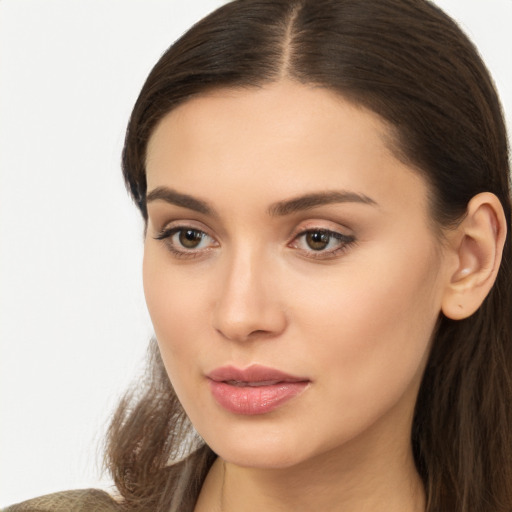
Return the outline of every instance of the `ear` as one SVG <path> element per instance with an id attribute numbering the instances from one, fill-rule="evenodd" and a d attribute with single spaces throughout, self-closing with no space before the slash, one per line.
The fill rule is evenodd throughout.
<path id="1" fill-rule="evenodd" d="M 449 243 L 455 256 L 454 263 L 450 270 L 449 279 L 442 301 L 442 311 L 445 316 L 454 320 L 459 320 L 469 317 L 479 308 L 493 286 L 500 266 L 506 235 L 507 225 L 502 205 L 499 200 L 494 194 L 486 192 L 479 194 L 472 198 L 468 204 L 466 216 L 457 228 L 454 233 L 449 235 Z"/>

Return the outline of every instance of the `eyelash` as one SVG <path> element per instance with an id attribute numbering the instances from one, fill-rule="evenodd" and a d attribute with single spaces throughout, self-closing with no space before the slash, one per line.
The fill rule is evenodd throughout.
<path id="1" fill-rule="evenodd" d="M 356 241 L 355 237 L 351 235 L 346 235 L 338 232 L 323 228 L 309 228 L 298 233 L 293 236 L 292 242 L 287 245 L 297 248 L 296 246 L 299 240 L 313 234 L 324 236 L 329 238 L 328 244 L 333 239 L 337 241 L 339 245 L 335 248 L 330 250 L 315 250 L 309 246 L 309 250 L 301 250 L 306 253 L 308 258 L 328 260 L 339 256 L 348 250 Z"/>
<path id="2" fill-rule="evenodd" d="M 212 248 L 195 250 L 193 249 L 177 249 L 177 245 L 172 240 L 173 236 L 183 232 L 190 231 L 201 234 L 201 238 L 203 239 L 207 237 L 213 239 L 204 231 L 191 226 L 174 226 L 176 227 L 164 228 L 154 239 L 163 241 L 170 252 L 177 258 L 188 258 L 192 259 L 203 255 L 205 250 L 209 250 Z"/>
<path id="3" fill-rule="evenodd" d="M 327 229 L 321 228 L 311 228 L 302 231 L 294 235 L 288 246 L 300 250 L 303 254 L 307 254 L 306 258 L 327 260 L 333 259 L 348 250 L 356 241 L 355 237 L 351 235 L 345 235 L 341 233 Z M 184 247 L 177 249 L 177 243 L 171 240 L 176 235 L 188 231 L 200 234 L 202 240 L 209 237 L 212 241 L 214 239 L 204 231 L 191 226 L 175 226 L 168 228 L 164 228 L 154 239 L 163 241 L 170 252 L 177 258 L 187 258 L 191 259 L 199 257 L 205 254 L 205 251 L 210 251 L 212 247 L 201 249 L 188 249 Z M 313 234 L 328 237 L 328 245 L 333 239 L 339 242 L 336 248 L 327 251 L 323 249 L 316 250 L 310 247 L 307 250 L 298 248 L 299 240 Z"/>

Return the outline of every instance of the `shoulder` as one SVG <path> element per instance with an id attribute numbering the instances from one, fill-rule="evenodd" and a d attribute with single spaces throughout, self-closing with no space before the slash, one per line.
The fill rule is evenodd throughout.
<path id="1" fill-rule="evenodd" d="M 29 500 L 22 503 L 10 506 L 0 512 L 121 512 L 121 507 L 110 495 L 103 491 L 95 489 L 83 489 L 61 492 L 47 495 Z"/>

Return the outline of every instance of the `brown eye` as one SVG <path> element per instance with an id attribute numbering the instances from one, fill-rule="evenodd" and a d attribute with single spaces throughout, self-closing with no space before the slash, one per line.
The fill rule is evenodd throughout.
<path id="1" fill-rule="evenodd" d="M 314 259 L 320 259 L 327 260 L 339 257 L 355 243 L 355 236 L 349 235 L 327 229 L 317 228 L 319 229 L 308 229 L 298 234 L 288 246 L 299 250 L 300 255 Z"/>
<path id="2" fill-rule="evenodd" d="M 198 247 L 203 239 L 204 233 L 198 230 L 192 229 L 184 229 L 180 230 L 178 235 L 179 243 L 185 248 L 190 249 L 194 249 Z"/>
<path id="3" fill-rule="evenodd" d="M 315 251 L 319 251 L 323 250 L 328 246 L 331 239 L 331 235 L 327 232 L 319 231 L 312 231 L 305 234 L 305 241 L 309 248 Z"/>
<path id="4" fill-rule="evenodd" d="M 172 226 L 165 229 L 158 234 L 154 239 L 163 241 L 164 245 L 175 258 L 198 258 L 206 255 L 214 248 L 219 247 L 219 243 L 205 231 L 189 226 Z"/>

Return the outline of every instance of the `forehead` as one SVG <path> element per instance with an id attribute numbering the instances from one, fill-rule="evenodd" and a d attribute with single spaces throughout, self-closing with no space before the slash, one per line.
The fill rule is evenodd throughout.
<path id="1" fill-rule="evenodd" d="M 149 142 L 146 161 L 148 190 L 160 186 L 178 186 L 201 195 L 219 194 L 225 188 L 239 195 L 267 197 L 269 201 L 300 194 L 308 189 L 325 190 L 344 188 L 364 193 L 369 196 L 404 193 L 410 188 L 425 187 L 422 178 L 395 157 L 390 149 L 393 141 L 392 131 L 377 114 L 355 105 L 327 89 L 288 82 L 283 82 L 259 88 L 234 89 L 222 89 L 186 102 L 165 116 L 155 130 Z"/>
<path id="2" fill-rule="evenodd" d="M 310 141 L 311 145 L 321 140 L 327 145 L 332 142 L 365 137 L 372 150 L 383 149 L 391 139 L 391 131 L 379 116 L 370 111 L 355 105 L 329 89 L 285 81 L 261 87 L 217 89 L 187 101 L 168 113 L 154 130 L 148 145 L 147 162 L 151 168 L 152 161 L 162 156 L 162 149 L 170 144 L 184 149 L 182 142 L 200 140 L 204 143 L 213 142 L 227 141 L 228 136 L 236 149 L 236 142 L 246 150 L 252 145 L 254 152 L 261 157 L 262 149 L 271 146 L 284 146 L 283 142 L 293 140 Z"/>

